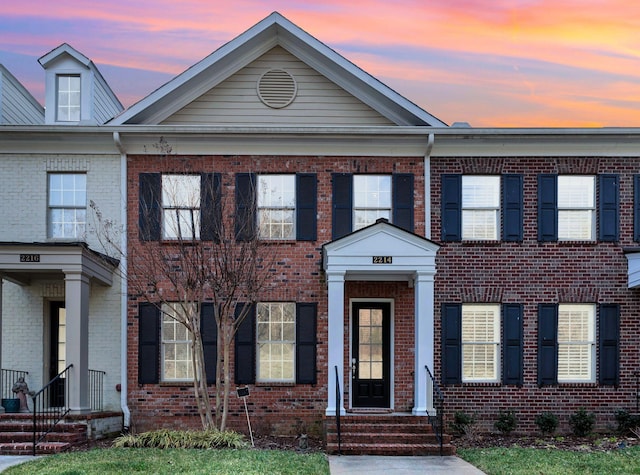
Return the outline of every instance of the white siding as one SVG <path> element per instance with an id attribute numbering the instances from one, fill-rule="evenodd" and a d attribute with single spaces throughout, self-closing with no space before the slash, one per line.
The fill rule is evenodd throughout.
<path id="1" fill-rule="evenodd" d="M 255 125 L 368 125 L 393 125 L 393 123 L 374 110 L 280 47 L 276 47 L 165 120 L 162 124 L 232 124 Z M 281 109 L 272 109 L 261 102 L 257 93 L 257 82 L 262 74 L 271 69 L 282 69 L 288 72 L 295 78 L 297 85 L 297 96 L 291 104 Z"/>

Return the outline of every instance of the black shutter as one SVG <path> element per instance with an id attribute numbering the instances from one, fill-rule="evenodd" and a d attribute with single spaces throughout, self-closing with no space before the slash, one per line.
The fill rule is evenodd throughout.
<path id="1" fill-rule="evenodd" d="M 215 384 L 216 378 L 217 350 L 217 326 L 214 311 L 214 307 L 212 303 L 201 303 L 201 334 L 204 353 L 205 368 L 207 384 Z"/>
<path id="2" fill-rule="evenodd" d="M 634 241 L 639 242 L 640 240 L 640 175 L 634 175 L 634 200 L 633 204 L 634 208 Z"/>
<path id="3" fill-rule="evenodd" d="M 558 225 L 557 200 L 557 175 L 538 175 L 538 241 L 544 242 L 547 241 L 558 241 L 557 229 Z"/>
<path id="4" fill-rule="evenodd" d="M 248 241 L 256 237 L 256 218 L 255 214 L 256 208 L 256 175 L 252 173 L 238 173 L 236 176 L 236 186 L 235 190 L 236 204 L 236 213 L 235 228 L 236 240 L 241 241 Z"/>
<path id="5" fill-rule="evenodd" d="M 317 238 L 317 178 L 316 174 L 310 173 L 301 174 L 296 174 L 296 239 L 302 241 L 315 241 Z"/>
<path id="6" fill-rule="evenodd" d="M 441 178 L 441 194 L 442 200 L 441 209 L 441 215 L 442 241 L 461 241 L 462 237 L 462 175 L 457 174 L 453 175 L 444 174 Z"/>
<path id="7" fill-rule="evenodd" d="M 201 220 L 200 239 L 206 241 L 219 240 L 219 230 L 218 226 L 221 226 L 222 217 L 221 214 L 221 177 L 219 173 L 201 173 Z"/>
<path id="8" fill-rule="evenodd" d="M 252 306 L 244 319 L 238 328 L 235 339 L 235 384 L 253 384 L 255 381 L 255 336 L 256 332 L 255 321 L 255 306 Z M 238 303 L 235 310 L 238 317 L 244 305 L 243 303 Z"/>
<path id="9" fill-rule="evenodd" d="M 557 359 L 558 361 L 557 349 L 558 306 L 554 304 L 539 304 L 538 313 L 538 386 L 553 385 L 557 384 Z"/>
<path id="10" fill-rule="evenodd" d="M 139 176 L 139 239 L 145 241 L 156 241 L 161 239 L 161 174 L 157 173 L 141 173 Z"/>
<path id="11" fill-rule="evenodd" d="M 599 175 L 599 241 L 617 242 L 619 238 L 619 179 L 618 175 L 609 175 Z"/>
<path id="12" fill-rule="evenodd" d="M 397 173 L 392 175 L 393 179 L 393 224 L 402 228 L 410 232 L 414 232 L 414 174 L 403 174 Z"/>
<path id="13" fill-rule="evenodd" d="M 332 239 L 338 239 L 352 232 L 353 226 L 352 222 L 353 218 L 352 206 L 353 182 L 352 174 L 346 173 L 332 173 L 332 205 L 333 209 L 332 222 Z"/>
<path id="14" fill-rule="evenodd" d="M 601 304 L 599 307 L 599 385 L 619 386 L 619 351 L 620 329 L 619 331 L 620 309 L 618 304 Z"/>
<path id="15" fill-rule="evenodd" d="M 316 356 L 317 348 L 317 331 L 316 327 L 317 313 L 317 303 L 298 303 L 296 306 L 296 383 L 301 384 L 316 384 L 317 380 Z"/>
<path id="16" fill-rule="evenodd" d="M 513 385 L 522 386 L 523 382 L 523 306 L 520 304 L 503 304 L 503 330 L 504 334 L 503 353 L 503 383 L 506 385 Z"/>
<path id="17" fill-rule="evenodd" d="M 462 306 L 459 304 L 443 304 L 442 309 L 442 380 L 443 384 L 456 384 L 461 382 L 462 366 L 461 340 L 462 332 Z"/>
<path id="18" fill-rule="evenodd" d="M 508 174 L 502 176 L 503 198 L 503 240 L 519 242 L 523 241 L 523 176 L 518 174 Z"/>
<path id="19" fill-rule="evenodd" d="M 139 329 L 138 338 L 138 384 L 154 384 L 159 382 L 160 337 L 160 311 L 155 305 L 147 303 L 141 303 L 139 306 L 138 325 Z"/>

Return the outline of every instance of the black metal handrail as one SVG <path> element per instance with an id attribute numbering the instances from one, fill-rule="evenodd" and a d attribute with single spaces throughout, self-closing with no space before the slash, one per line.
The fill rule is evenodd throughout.
<path id="1" fill-rule="evenodd" d="M 13 385 L 17 382 L 19 378 L 26 378 L 29 373 L 26 371 L 6 369 L 1 369 L 2 393 L 2 398 L 7 399 L 16 398 L 16 395 L 12 391 Z"/>
<path id="2" fill-rule="evenodd" d="M 341 410 L 340 411 L 341 405 L 341 394 L 339 377 L 338 368 L 336 364 L 335 368 L 336 384 L 336 409 L 335 407 L 336 415 L 336 424 L 338 443 L 338 454 L 341 455 L 341 428 L 340 424 Z"/>
<path id="3" fill-rule="evenodd" d="M 443 423 L 444 401 L 444 396 L 428 366 L 424 365 L 432 384 L 433 407 L 436 414 L 432 414 L 427 411 L 429 420 L 437 440 L 440 445 L 440 456 L 443 456 Z"/>
<path id="4" fill-rule="evenodd" d="M 69 378 L 70 368 L 74 365 L 70 365 L 57 375 L 32 397 L 33 409 L 33 454 L 35 457 L 37 450 L 37 446 L 56 425 L 61 420 L 69 413 L 68 397 L 69 395 Z"/>
<path id="5" fill-rule="evenodd" d="M 106 374 L 106 372 L 97 370 L 93 370 L 89 369 L 89 387 L 90 405 L 91 411 L 103 411 L 103 395 L 104 377 Z"/>

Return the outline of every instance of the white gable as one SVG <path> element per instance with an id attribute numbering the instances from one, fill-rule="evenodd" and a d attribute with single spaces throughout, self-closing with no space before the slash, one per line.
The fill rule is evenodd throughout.
<path id="1" fill-rule="evenodd" d="M 345 272 L 345 280 L 406 280 L 411 282 L 417 273 L 435 274 L 435 259 L 439 246 L 431 241 L 412 233 L 406 231 L 381 219 L 375 224 L 327 244 L 323 248 L 323 267 L 326 272 Z"/>

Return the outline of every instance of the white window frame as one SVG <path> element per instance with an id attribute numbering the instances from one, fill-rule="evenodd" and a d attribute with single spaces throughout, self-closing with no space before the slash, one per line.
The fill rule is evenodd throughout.
<path id="1" fill-rule="evenodd" d="M 501 306 L 498 304 L 462 304 L 462 335 L 461 340 L 462 382 L 466 383 L 485 382 L 499 382 L 501 373 L 500 362 L 501 343 L 500 339 L 501 325 Z M 491 360 L 485 358 L 485 366 L 492 365 L 494 372 L 489 378 L 485 375 L 477 375 L 475 371 L 469 373 L 467 367 L 466 362 L 469 358 L 469 350 L 472 354 L 478 351 L 482 351 L 483 348 L 487 352 L 494 351 Z M 488 332 L 489 328 L 486 328 L 483 336 L 482 321 L 477 324 L 478 328 L 467 331 L 466 327 L 473 324 L 475 318 L 480 318 L 484 315 L 486 319 L 490 314 L 492 317 L 493 332 Z M 483 363 L 471 361 L 471 369 L 476 369 L 476 365 Z M 466 336 L 471 333 L 471 338 Z"/>
<path id="2" fill-rule="evenodd" d="M 596 234 L 596 181 L 594 175 L 559 175 L 557 181 L 558 207 L 558 241 L 594 241 Z M 568 196 L 561 193 L 570 186 L 573 191 Z M 587 232 L 576 232 L 576 223 Z"/>
<path id="3" fill-rule="evenodd" d="M 162 174 L 162 239 L 167 240 L 200 240 L 201 206 L 201 175 L 185 174 Z"/>
<path id="4" fill-rule="evenodd" d="M 48 191 L 48 210 L 47 214 L 48 226 L 48 237 L 52 239 L 84 239 L 86 234 L 87 200 L 87 173 L 49 173 L 47 177 Z M 68 226 L 72 226 L 72 231 L 68 233 L 66 231 Z M 61 179 L 61 183 L 56 183 L 57 176 Z M 53 217 L 61 212 L 61 218 Z M 69 178 L 73 179 L 73 183 L 69 183 Z M 66 218 L 73 214 L 71 219 Z M 60 227 L 61 233 L 57 232 Z"/>
<path id="5" fill-rule="evenodd" d="M 295 174 L 265 174 L 257 176 L 257 213 L 259 238 L 265 240 L 296 240 L 296 178 Z"/>
<path id="6" fill-rule="evenodd" d="M 501 177 L 497 175 L 462 175 L 462 239 L 472 241 L 499 241 L 501 222 L 500 224 L 501 194 Z"/>
<path id="7" fill-rule="evenodd" d="M 296 331 L 296 305 L 292 302 L 258 302 L 256 312 L 256 382 L 295 382 L 296 368 L 296 343 L 295 339 Z M 290 326 L 290 338 L 285 340 L 285 325 Z M 284 367 L 290 363 L 291 375 L 284 374 Z M 288 307 L 288 313 L 291 317 L 292 321 L 285 321 L 285 307 Z M 285 359 L 286 347 L 290 352 L 290 360 Z M 272 316 L 277 314 L 283 317 L 279 320 L 272 320 Z M 282 370 L 278 373 L 277 368 L 278 363 L 282 364 Z M 264 361 L 262 356 L 268 352 L 269 358 Z"/>
<path id="8" fill-rule="evenodd" d="M 197 311 L 197 303 L 187 304 L 177 302 L 162 303 L 161 312 L 161 381 L 165 382 L 184 381 L 194 381 L 193 364 L 191 356 L 192 348 L 192 336 L 190 331 L 177 319 L 173 317 L 182 314 L 181 319 L 185 318 L 184 312 L 193 311 Z M 187 375 L 184 377 L 176 377 L 178 363 L 186 364 L 187 368 Z M 170 370 L 167 367 L 169 362 L 173 362 L 174 366 L 173 372 L 173 376 L 168 376 L 166 372 Z M 181 347 L 183 352 L 186 350 L 186 357 L 178 359 L 177 355 L 177 351 Z M 173 335 L 168 335 L 164 332 L 168 327 L 172 328 Z M 174 347 L 173 357 L 169 359 L 170 346 Z M 183 335 L 177 335 L 178 331 L 184 333 L 184 338 L 176 338 Z M 191 306 L 188 308 L 184 305 Z"/>
<path id="9" fill-rule="evenodd" d="M 380 218 L 384 218 L 392 223 L 392 208 L 393 204 L 392 185 L 392 176 L 383 174 L 363 174 L 363 175 L 353 175 L 353 231 L 360 229 L 373 224 Z"/>
<path id="10" fill-rule="evenodd" d="M 82 104 L 81 89 L 82 79 L 80 74 L 56 74 L 56 121 L 61 122 L 80 122 L 82 113 Z M 77 89 L 75 86 L 77 81 Z"/>
<path id="11" fill-rule="evenodd" d="M 558 383 L 595 383 L 596 367 L 596 332 L 595 328 L 596 322 L 596 304 L 558 304 Z M 581 352 L 586 357 L 587 361 L 577 363 L 577 367 L 578 373 L 573 372 L 567 359 L 576 356 L 576 352 Z M 586 318 L 587 328 L 580 332 L 579 316 L 582 312 L 582 318 Z M 567 324 L 571 327 L 565 330 L 560 327 Z"/>

